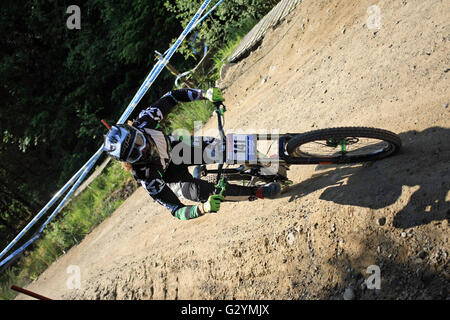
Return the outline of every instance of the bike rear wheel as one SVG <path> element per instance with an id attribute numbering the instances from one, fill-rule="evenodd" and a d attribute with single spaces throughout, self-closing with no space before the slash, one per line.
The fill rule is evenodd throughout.
<path id="1" fill-rule="evenodd" d="M 326 163 L 330 164 L 335 163 L 353 163 L 377 160 L 393 155 L 401 149 L 401 140 L 396 134 L 386 130 L 374 128 L 362 127 L 341 127 L 337 128 L 333 128 L 317 130 L 294 136 L 288 141 L 286 150 L 291 158 L 299 158 L 306 159 L 308 163 Z"/>

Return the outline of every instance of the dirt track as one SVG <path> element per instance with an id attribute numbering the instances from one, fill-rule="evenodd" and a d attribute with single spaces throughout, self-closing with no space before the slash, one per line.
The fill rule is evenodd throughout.
<path id="1" fill-rule="evenodd" d="M 399 133 L 405 147 L 398 156 L 369 164 L 333 167 L 305 166 L 292 167 L 289 176 L 296 184 L 277 200 L 223 204 L 220 213 L 185 222 L 173 219 L 168 211 L 151 200 L 141 187 L 109 218 L 53 265 L 27 288 L 56 299 L 343 299 L 346 291 L 346 298 L 365 299 L 449 299 L 450 276 L 449 272 L 450 162 L 450 115 L 449 100 L 450 2 L 434 0 L 378 1 L 382 24 L 380 30 L 369 30 L 367 9 L 373 1 L 319 1 L 305 0 L 279 25 L 267 34 L 261 46 L 246 59 L 230 67 L 221 86 L 225 88 L 227 101 L 226 128 L 228 132 L 244 128 L 249 132 L 265 128 L 275 128 L 283 132 L 302 132 L 321 128 L 352 125 L 379 127 Z M 369 276 L 365 269 L 376 264 L 381 270 L 381 289 L 368 289 L 363 283 Z M 67 289 L 68 265 L 78 266 L 81 273 L 81 289 Z M 206 127 L 212 129 L 216 124 L 214 118 Z"/>

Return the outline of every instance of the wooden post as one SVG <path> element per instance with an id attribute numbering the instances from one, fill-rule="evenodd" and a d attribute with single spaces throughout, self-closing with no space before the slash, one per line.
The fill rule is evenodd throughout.
<path id="1" fill-rule="evenodd" d="M 10 288 L 12 289 L 19 292 L 37 299 L 42 300 L 53 300 L 49 298 L 48 298 L 30 291 L 14 285 Z"/>

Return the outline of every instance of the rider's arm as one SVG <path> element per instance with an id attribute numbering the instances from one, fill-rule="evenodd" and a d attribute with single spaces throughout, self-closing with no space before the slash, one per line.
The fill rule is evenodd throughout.
<path id="1" fill-rule="evenodd" d="M 157 127 L 159 122 L 163 120 L 173 109 L 179 102 L 188 102 L 196 100 L 200 100 L 205 99 L 204 94 L 205 92 L 199 89 L 194 89 L 186 88 L 171 91 L 167 93 L 161 98 L 149 107 L 141 111 L 137 120 L 135 120 L 135 126 L 142 128 L 144 127 L 153 129 Z"/>
<path id="2" fill-rule="evenodd" d="M 187 206 L 181 203 L 177 196 L 174 193 L 166 184 L 164 181 L 156 177 L 143 180 L 138 180 L 141 184 L 147 191 L 154 200 L 168 209 L 169 209 L 173 216 L 181 220 L 187 220 L 191 219 L 196 218 L 203 214 L 202 205 L 197 205 Z"/>

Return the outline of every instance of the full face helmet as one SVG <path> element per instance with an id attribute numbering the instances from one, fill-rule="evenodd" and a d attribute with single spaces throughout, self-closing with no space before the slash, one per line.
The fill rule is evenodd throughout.
<path id="1" fill-rule="evenodd" d="M 141 131 L 127 124 L 116 124 L 118 125 L 113 125 L 107 135 L 105 135 L 104 144 L 104 151 L 109 155 L 115 159 L 123 162 L 134 163 L 140 160 L 143 156 L 143 151 L 147 145 L 146 137 Z"/>

